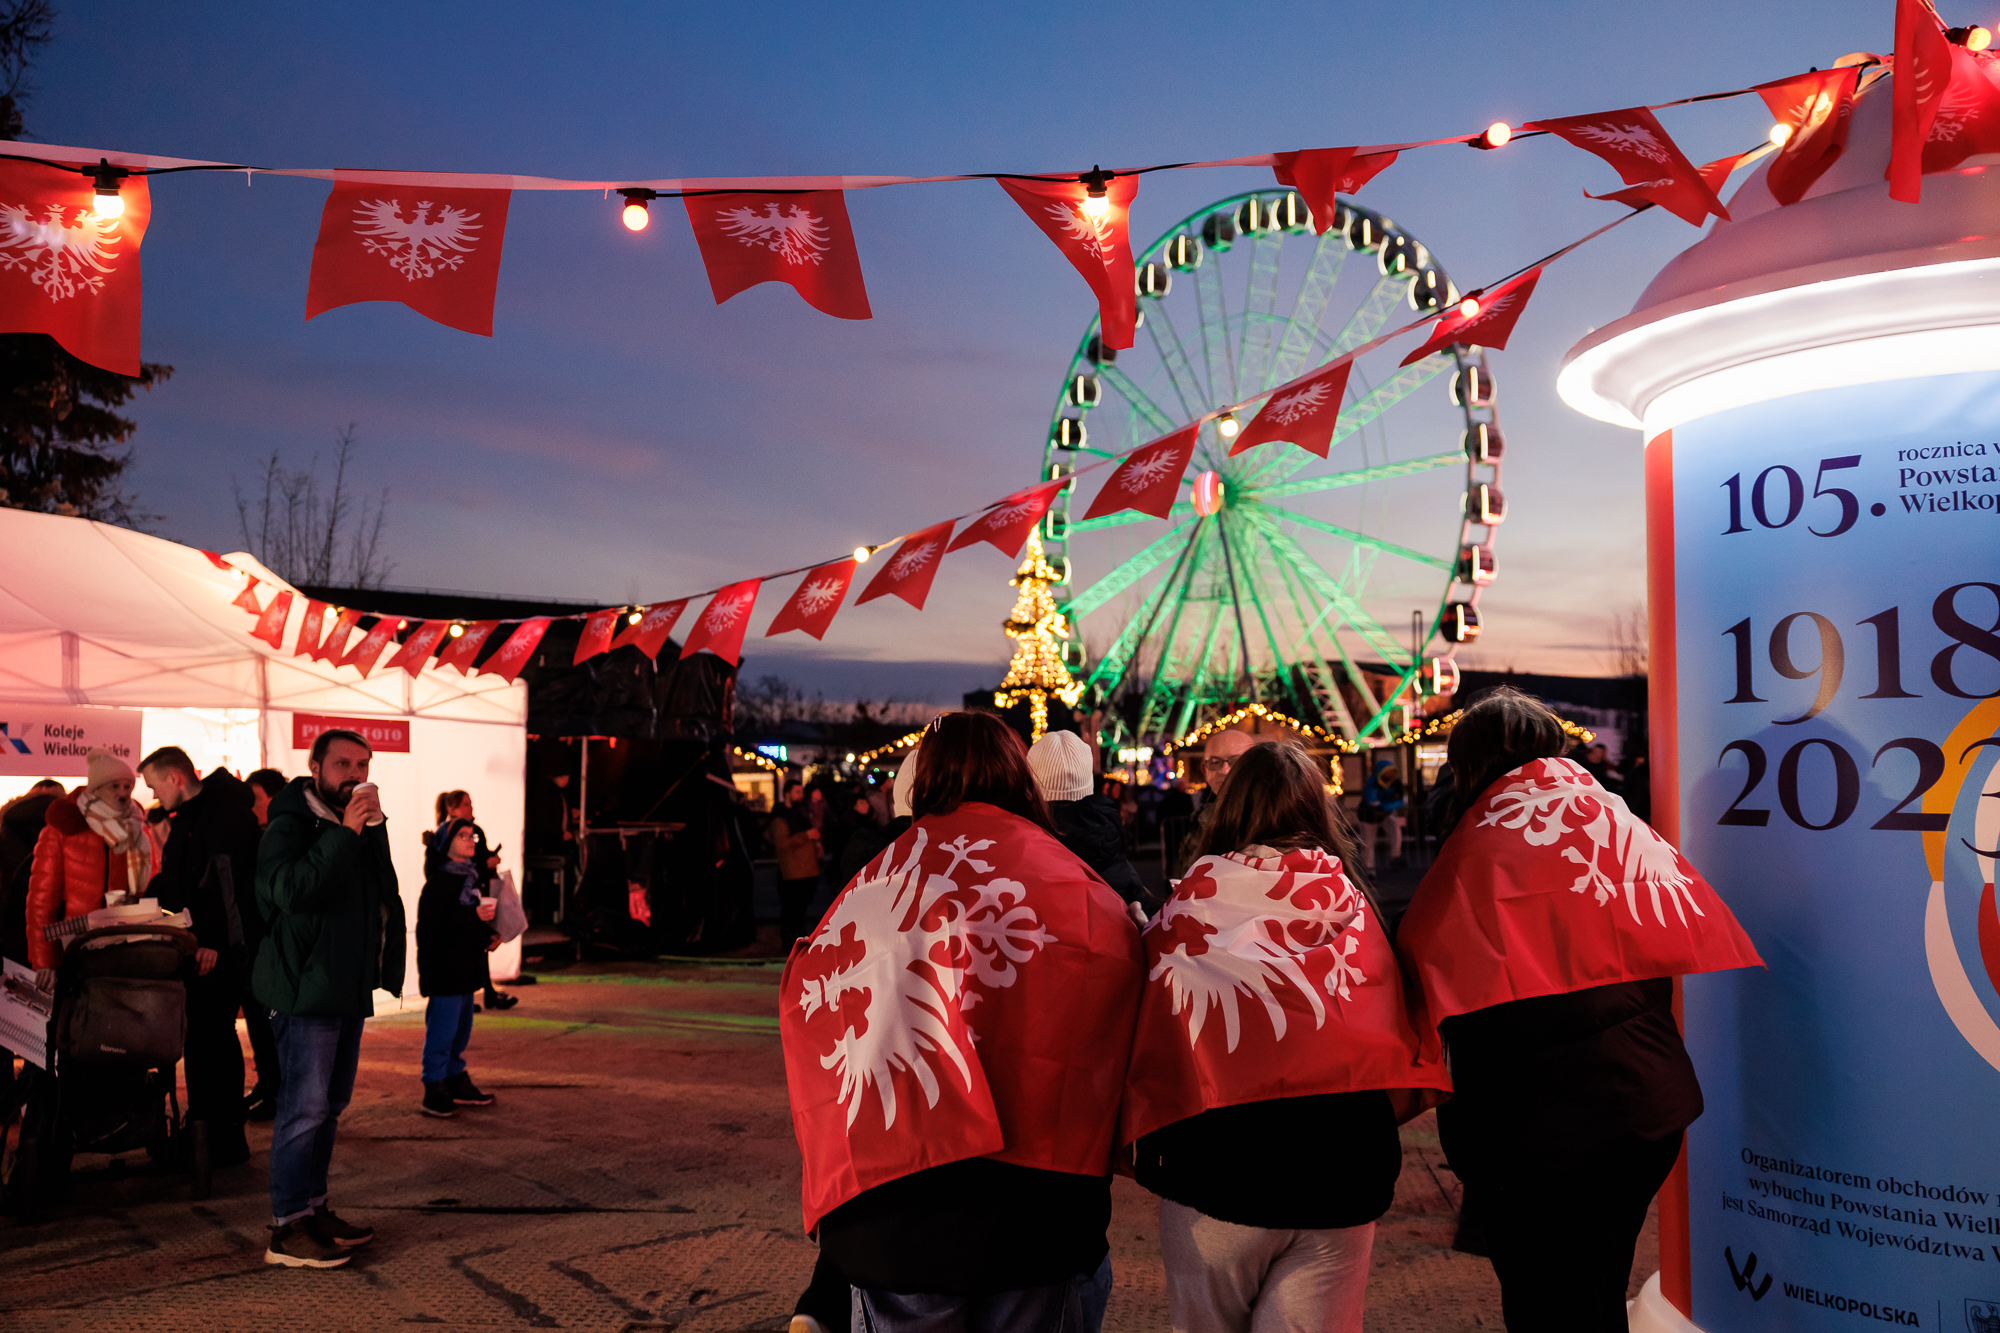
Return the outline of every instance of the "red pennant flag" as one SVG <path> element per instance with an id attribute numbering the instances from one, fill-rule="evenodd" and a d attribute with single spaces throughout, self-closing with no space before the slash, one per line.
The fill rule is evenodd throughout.
<path id="1" fill-rule="evenodd" d="M 946 548 L 947 553 L 984 541 L 992 545 L 1010 558 L 1017 558 L 1030 532 L 1064 488 L 1072 483 L 1069 477 L 1065 477 L 1015 492 L 970 522 Z"/>
<path id="2" fill-rule="evenodd" d="M 363 614 L 360 610 L 348 609 L 340 612 L 318 647 L 316 654 L 317 659 L 336 666 L 343 662 L 347 643 Z"/>
<path id="3" fill-rule="evenodd" d="M 1084 515 L 1085 520 L 1129 509 L 1164 518 L 1168 516 L 1178 496 L 1180 484 L 1199 434 L 1199 421 L 1133 451 L 1117 466 Z"/>
<path id="4" fill-rule="evenodd" d="M 253 577 L 246 576 L 246 585 L 231 604 L 253 615 L 262 616 L 263 608 L 255 594 L 260 582 Z"/>
<path id="5" fill-rule="evenodd" d="M 550 618 L 538 618 L 518 623 L 504 644 L 479 669 L 479 674 L 495 675 L 509 682 L 514 682 L 528 663 L 552 622 Z"/>
<path id="6" fill-rule="evenodd" d="M 370 301 L 398 301 L 438 323 L 490 337 L 510 191 L 360 184 L 337 179 L 325 205 L 311 267 L 306 320 L 339 306 Z"/>
<path id="7" fill-rule="evenodd" d="M 1853 108 L 1853 94 L 1858 72 L 1856 68 L 1837 68 L 1805 74 L 1757 88 L 1777 123 L 1791 127 L 1791 135 L 1777 152 L 1766 173 L 1767 186 L 1779 205 L 1793 204 L 1840 157 L 1846 146 Z"/>
<path id="8" fill-rule="evenodd" d="M 637 647 L 649 658 L 657 658 L 669 636 L 672 629 L 686 608 L 689 598 L 648 605 L 637 623 L 628 623 L 611 645 L 613 649 L 630 644 Z"/>
<path id="9" fill-rule="evenodd" d="M 955 520 L 949 520 L 918 532 L 904 539 L 897 552 L 874 577 L 855 605 L 859 605 L 892 593 L 921 611 L 950 537 Z"/>
<path id="10" fill-rule="evenodd" d="M 394 617 L 383 617 L 373 626 L 345 657 L 340 664 L 357 668 L 363 677 L 367 676 L 384 650 L 393 640 L 393 635 L 408 622 Z"/>
<path id="11" fill-rule="evenodd" d="M 1515 325 L 1530 299 L 1541 272 L 1538 266 L 1475 298 L 1478 311 L 1468 317 L 1459 306 L 1434 323 L 1430 337 L 1399 364 L 1407 365 L 1452 345 L 1463 344 L 1504 349 Z"/>
<path id="12" fill-rule="evenodd" d="M 699 651 L 708 651 L 734 665 L 739 662 L 742 644 L 761 581 L 752 579 L 725 587 L 716 593 L 691 630 L 683 647 L 683 660 Z"/>
<path id="13" fill-rule="evenodd" d="M 1121 175 L 1107 181 L 1102 216 L 1093 217 L 1088 207 L 1088 188 L 1079 180 L 1000 180 L 1000 184 L 1068 258 L 1098 297 L 1100 308 L 1100 336 L 1104 346 L 1120 351 L 1132 347 L 1136 326 L 1136 294 L 1128 228 L 1129 207 L 1138 190 L 1137 176 Z"/>
<path id="14" fill-rule="evenodd" d="M 1936 115 L 1953 78 L 1951 47 L 1931 6 L 1923 0 L 1897 0 L 1892 88 L 1892 138 L 1890 162 L 1886 174 L 1891 199 L 1914 204 L 1920 202 L 1924 152 Z"/>
<path id="15" fill-rule="evenodd" d="M 450 622 L 442 620 L 430 620 L 422 623 L 404 642 L 401 648 L 388 662 L 385 669 L 401 668 L 414 679 L 431 658 L 439 643 L 445 636 Z"/>
<path id="16" fill-rule="evenodd" d="M 1273 169 L 1277 183 L 1295 188 L 1310 210 L 1316 234 L 1323 234 L 1334 225 L 1338 210 L 1336 194 L 1354 194 L 1398 158 L 1396 151 L 1360 155 L 1353 146 L 1277 153 Z"/>
<path id="17" fill-rule="evenodd" d="M 325 616 L 329 608 L 321 601 L 308 598 L 294 649 L 294 655 L 311 660 L 318 660 L 322 631 L 326 626 Z"/>
<path id="18" fill-rule="evenodd" d="M 791 597 L 780 610 L 767 630 L 765 638 L 791 630 L 803 630 L 816 639 L 822 639 L 846 595 L 858 566 L 857 560 L 849 558 L 809 570 Z"/>
<path id="19" fill-rule="evenodd" d="M 771 281 L 790 284 L 810 305 L 834 317 L 864 321 L 872 316 L 843 192 L 835 190 L 771 194 L 735 193 L 687 196 L 683 199 L 718 306 L 748 288 Z"/>
<path id="20" fill-rule="evenodd" d="M 219 554 L 211 551 L 204 550 L 200 551 L 210 562 L 217 569 L 227 572 L 237 572 L 234 566 Z"/>
<path id="21" fill-rule="evenodd" d="M 2000 152 L 2000 59 L 1992 52 L 1975 53 L 1955 44 L 1949 50 L 1953 69 L 1951 80 L 1932 120 L 1922 159 L 1924 174 L 1950 170 L 1974 154 Z"/>
<path id="22" fill-rule="evenodd" d="M 1629 190 L 1620 192 L 1658 205 L 1696 227 L 1711 214 L 1727 219 L 1726 209 L 1650 110 L 1640 107 L 1530 123 L 1522 128 L 1547 131 L 1600 157 L 1616 169 Z"/>
<path id="23" fill-rule="evenodd" d="M 1230 449 L 1231 456 L 1266 442 L 1288 441 L 1323 458 L 1327 456 L 1344 398 L 1352 361 L 1344 359 L 1272 394 L 1270 399 L 1238 437 Z"/>
<path id="24" fill-rule="evenodd" d="M 585 621 L 573 659 L 573 664 L 580 664 L 589 658 L 608 652 L 616 623 L 626 612 L 625 607 L 603 609 L 590 615 Z"/>
<path id="25" fill-rule="evenodd" d="M 261 614 L 256 625 L 250 632 L 252 637 L 265 642 L 274 649 L 281 648 L 287 617 L 295 595 L 289 591 L 278 591 Z"/>
<path id="26" fill-rule="evenodd" d="M 141 246 L 151 216 L 145 176 L 124 177 L 118 189 L 124 212 L 117 218 L 99 218 L 93 210 L 93 178 L 32 162 L 0 162 L 0 332 L 45 333 L 78 359 L 118 374 L 137 376 L 141 369 Z"/>
<path id="27" fill-rule="evenodd" d="M 473 674 L 473 663 L 480 650 L 498 627 L 499 621 L 482 621 L 465 626 L 462 633 L 449 639 L 438 660 L 439 669 L 452 668 L 469 677 Z"/>

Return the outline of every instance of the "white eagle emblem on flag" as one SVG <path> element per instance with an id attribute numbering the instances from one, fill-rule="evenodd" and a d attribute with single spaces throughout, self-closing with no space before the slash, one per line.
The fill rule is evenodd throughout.
<path id="1" fill-rule="evenodd" d="M 990 511 L 979 520 L 979 526 L 988 531 L 997 531 L 1005 529 L 1028 515 L 1035 507 L 1031 501 L 1022 501 L 1002 505 Z"/>
<path id="2" fill-rule="evenodd" d="M 816 615 L 837 599 L 842 591 L 841 581 L 836 578 L 828 578 L 807 583 L 797 594 L 797 606 L 800 612 L 808 616 Z"/>
<path id="3" fill-rule="evenodd" d="M 1518 291 L 1509 291 L 1495 298 L 1490 304 L 1482 303 L 1478 313 L 1460 323 L 1454 332 L 1459 334 L 1476 333 L 1481 326 L 1496 320 L 1516 303 L 1519 295 Z"/>
<path id="4" fill-rule="evenodd" d="M 702 620 L 703 628 L 712 633 L 717 632 L 733 624 L 744 615 L 750 599 L 748 595 L 740 594 L 733 597 L 716 599 L 705 611 Z"/>
<path id="5" fill-rule="evenodd" d="M 678 615 L 680 606 L 676 604 L 654 607 L 647 612 L 637 631 L 642 634 L 655 630 L 668 623 Z"/>
<path id="6" fill-rule="evenodd" d="M 915 573 L 926 563 L 937 548 L 937 542 L 925 542 L 915 547 L 903 549 L 892 562 L 886 572 L 889 579 L 895 582 L 901 582 Z"/>
<path id="7" fill-rule="evenodd" d="M 116 220 L 98 218 L 87 209 L 77 209 L 75 225 L 65 225 L 63 205 L 49 203 L 39 221 L 31 215 L 28 206 L 0 203 L 0 269 L 27 271 L 31 279 L 52 300 L 59 300 L 85 292 L 101 292 L 107 275 L 114 271 Z"/>
<path id="8" fill-rule="evenodd" d="M 404 219 L 400 200 L 376 200 L 357 206 L 355 230 L 368 253 L 385 256 L 393 268 L 411 281 L 434 276 L 441 270 L 457 270 L 478 243 L 479 214 L 453 206 L 421 201 L 411 207 L 409 219 Z"/>
<path id="9" fill-rule="evenodd" d="M 1109 213 L 1102 219 L 1094 219 L 1084 212 L 1080 204 L 1059 203 L 1048 206 L 1047 213 L 1050 218 L 1062 224 L 1068 237 L 1095 258 L 1102 260 L 1109 254 L 1115 239 L 1113 226 Z"/>
<path id="10" fill-rule="evenodd" d="M 1672 161 L 1669 152 L 1652 131 L 1641 124 L 1603 124 L 1575 126 L 1573 132 L 1599 146 L 1636 155 L 1655 162 L 1666 163 Z"/>
<path id="11" fill-rule="evenodd" d="M 1176 463 L 1175 450 L 1163 449 L 1146 456 L 1134 455 L 1121 470 L 1123 475 L 1120 481 L 1121 488 L 1129 493 L 1136 494 L 1156 484 L 1173 471 Z"/>
<path id="12" fill-rule="evenodd" d="M 769 249 L 777 254 L 788 264 L 819 263 L 831 244 L 831 226 L 822 218 L 796 203 L 783 210 L 777 202 L 766 203 L 763 215 L 749 205 L 718 211 L 716 216 L 726 233 L 742 244 Z"/>
<path id="13" fill-rule="evenodd" d="M 1289 425 L 1316 414 L 1329 397 L 1330 386 L 1322 380 L 1305 386 L 1293 393 L 1273 401 L 1266 409 L 1266 414 L 1272 423 L 1282 426 Z"/>
<path id="14" fill-rule="evenodd" d="M 1666 925 L 1662 897 L 1685 925 L 1689 909 L 1697 916 L 1705 915 L 1693 898 L 1690 879 L 1681 871 L 1675 849 L 1629 811 L 1621 799 L 1594 784 L 1587 773 L 1571 760 L 1542 760 L 1540 777 L 1521 770 L 1490 798 L 1479 826 L 1518 830 L 1530 846 L 1561 844 L 1562 857 L 1580 869 L 1577 879 L 1568 887 L 1575 893 L 1591 891 L 1598 907 L 1621 897 L 1634 922 L 1641 924 L 1638 893 L 1646 891 L 1657 923 Z M 1609 872 L 1600 861 L 1608 856 Z"/>

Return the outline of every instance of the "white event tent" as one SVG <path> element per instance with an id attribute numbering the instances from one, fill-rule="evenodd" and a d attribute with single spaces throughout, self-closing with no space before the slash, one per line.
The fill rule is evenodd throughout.
<path id="1" fill-rule="evenodd" d="M 334 667 L 292 654 L 306 599 L 296 595 L 280 650 L 249 636 L 257 618 L 233 603 L 246 586 L 246 575 L 220 568 L 202 551 L 130 530 L 80 519 L 0 508 L 0 799 L 19 793 L 39 776 L 57 776 L 73 787 L 84 771 L 81 746 L 44 743 L 43 737 L 125 736 L 136 740 L 139 756 L 163 744 L 180 745 L 204 774 L 219 765 L 240 775 L 267 766 L 293 777 L 306 773 L 307 749 L 295 747 L 295 714 L 311 715 L 320 726 L 351 720 L 383 735 L 369 776 L 380 786 L 397 872 L 412 931 L 423 877 L 420 832 L 432 826 L 435 794 L 458 787 L 473 793 L 477 817 L 519 882 L 524 821 L 526 685 L 427 665 L 416 677 L 378 665 L 365 679 L 356 667 Z M 236 553 L 225 560 L 260 581 L 263 603 L 289 586 L 249 555 Z M 406 991 L 416 994 L 413 942 Z M 495 956 L 495 976 L 511 975 L 504 956 Z"/>

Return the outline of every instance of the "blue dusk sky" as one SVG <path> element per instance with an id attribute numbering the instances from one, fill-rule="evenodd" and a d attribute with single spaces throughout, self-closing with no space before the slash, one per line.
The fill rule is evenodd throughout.
<path id="1" fill-rule="evenodd" d="M 355 305 L 302 320 L 325 182 L 238 174 L 158 179 L 146 244 L 144 357 L 174 365 L 174 379 L 137 402 L 132 485 L 166 537 L 225 551 L 241 546 L 231 488 L 275 448 L 297 466 L 358 422 L 362 482 L 391 492 L 386 540 L 395 585 L 622 602 L 654 600 L 820 559 L 967 510 L 1034 480 L 1059 376 L 1094 305 L 1084 284 L 997 185 L 987 181 L 856 192 L 848 198 L 875 319 L 831 320 L 775 284 L 715 306 L 680 205 L 662 200 L 642 235 L 619 227 L 615 205 L 587 192 L 514 194 L 491 339 L 435 325 L 398 304 Z M 447 170 L 580 177 L 1068 170 L 1427 138 L 1739 87 L 1891 44 L 1892 0 L 1681 1 L 1671 6 L 1537 3 L 934 5 L 60 3 L 27 110 L 30 136 L 51 143 L 273 165 Z M 1549 270 L 1509 349 L 1492 355 L 1508 446 L 1501 578 L 1482 603 L 1490 628 L 1465 663 L 1593 674 L 1604 668 L 1609 620 L 1644 597 L 1639 436 L 1578 417 L 1554 396 L 1556 367 L 1575 339 L 1627 312 L 1652 273 L 1698 234 L 1656 210 Z M 1599 161 L 1547 136 L 1489 154 L 1448 147 L 1408 154 L 1359 197 L 1419 235 L 1465 287 L 1500 277 L 1616 215 L 1580 193 L 1617 184 Z M 1012 564 L 984 546 L 947 559 L 923 614 L 891 599 L 843 611 L 823 645 L 796 634 L 748 645 L 747 675 L 777 672 L 830 695 L 946 700 L 999 679 Z M 1271 182 L 1261 167 L 1147 175 L 1132 214 L 1136 243 L 1213 200 Z M 1770 123 L 1755 97 L 1662 114 L 1696 163 L 1752 145 Z M 1945 2 L 1951 22 L 1993 22 L 1996 13 Z M 767 587 L 753 633 L 790 589 Z"/>

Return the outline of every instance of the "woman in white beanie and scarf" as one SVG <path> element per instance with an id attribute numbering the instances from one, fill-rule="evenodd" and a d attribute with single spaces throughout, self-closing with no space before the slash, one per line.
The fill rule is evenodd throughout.
<path id="1" fill-rule="evenodd" d="M 1117 805 L 1096 791 L 1089 746 L 1075 733 L 1052 730 L 1035 743 L 1028 752 L 1028 765 L 1049 811 L 1061 843 L 1095 872 L 1132 907 L 1145 914 L 1157 909 L 1160 901 L 1152 897 L 1125 852 L 1123 828 Z"/>
<path id="2" fill-rule="evenodd" d="M 86 786 L 51 803 L 35 853 L 26 908 L 29 960 L 38 969 L 54 969 L 61 950 L 43 937 L 45 927 L 111 904 L 137 900 L 152 877 L 154 854 L 144 810 L 130 797 L 137 778 L 129 765 L 106 750 L 96 748 L 86 756 Z"/>

